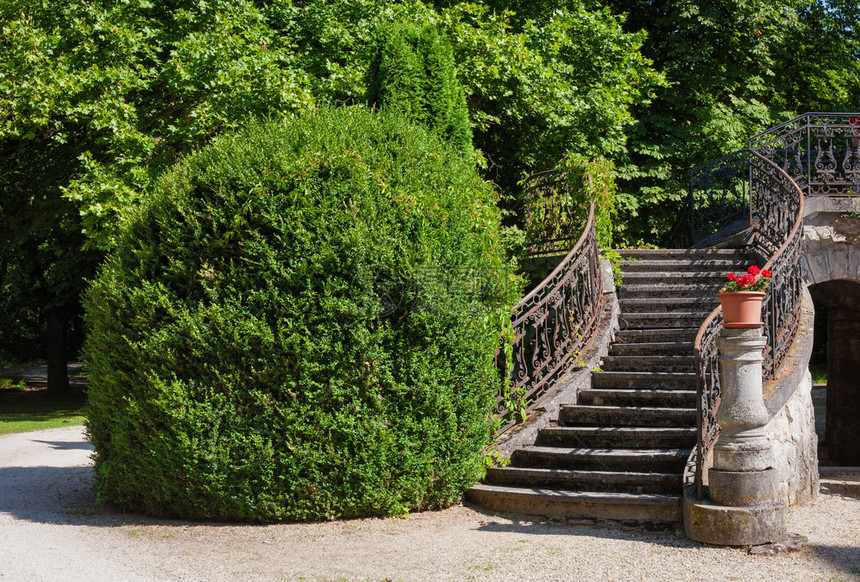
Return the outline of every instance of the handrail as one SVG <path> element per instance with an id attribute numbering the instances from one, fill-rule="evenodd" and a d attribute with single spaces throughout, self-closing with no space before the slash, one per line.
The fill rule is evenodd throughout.
<path id="1" fill-rule="evenodd" d="M 586 226 L 578 241 L 554 270 L 516 305 L 511 313 L 513 332 L 513 368 L 509 373 L 511 381 L 510 390 L 526 403 L 525 412 L 532 411 L 555 382 L 565 373 L 579 363 L 578 355 L 589 340 L 599 318 L 603 300 L 602 278 L 600 272 L 600 258 L 597 246 L 594 203 L 590 205 Z M 501 434 L 516 423 L 505 403 L 507 387 L 503 387 L 496 399 L 495 416 L 504 420 L 497 434 Z M 504 350 L 500 348 L 495 362 L 505 378 L 507 373 Z"/>
<path id="2" fill-rule="evenodd" d="M 753 239 L 750 250 L 757 260 L 766 261 L 764 268 L 773 271 L 773 276 L 763 303 L 763 316 L 767 345 L 764 353 L 763 370 L 764 381 L 773 378 L 787 353 L 799 325 L 800 298 L 801 294 L 800 250 L 802 239 L 803 209 L 803 192 L 784 169 L 757 152 L 749 151 L 749 167 Z M 703 487 L 704 467 L 707 456 L 719 436 L 716 412 L 720 402 L 720 386 L 716 340 L 721 328 L 722 316 L 721 308 L 717 307 L 700 326 L 694 344 L 697 381 L 697 444 L 688 466 L 695 464 L 694 481 L 699 499 L 704 497 Z"/>

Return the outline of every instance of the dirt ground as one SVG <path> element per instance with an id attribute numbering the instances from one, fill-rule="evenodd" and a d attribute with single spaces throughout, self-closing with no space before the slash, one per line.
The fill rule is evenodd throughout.
<path id="1" fill-rule="evenodd" d="M 791 510 L 789 529 L 806 537 L 806 546 L 800 551 L 769 556 L 750 555 L 745 548 L 719 548 L 688 541 L 679 529 L 581 520 L 551 520 L 514 515 L 500 515 L 462 504 L 443 511 L 414 514 L 405 518 L 356 520 L 303 524 L 251 525 L 163 520 L 128 514 L 95 503 L 90 447 L 81 426 L 0 436 L 0 577 L 4 580 L 86 581 L 201 580 L 547 580 L 740 580 L 821 581 L 860 580 L 860 475 L 851 473 L 825 477 L 818 501 Z"/>

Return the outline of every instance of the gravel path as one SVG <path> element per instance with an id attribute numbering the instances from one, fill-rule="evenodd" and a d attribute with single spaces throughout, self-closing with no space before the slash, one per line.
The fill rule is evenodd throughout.
<path id="1" fill-rule="evenodd" d="M 744 549 L 709 547 L 684 539 L 682 531 L 607 523 L 553 521 L 523 516 L 496 515 L 471 506 L 456 506 L 444 511 L 414 514 L 404 519 L 373 519 L 306 524 L 286 524 L 263 526 L 157 520 L 96 507 L 92 488 L 91 449 L 78 426 L 0 437 L 0 579 L 5 580 L 87 581 L 202 580 L 482 580 L 576 581 L 625 580 L 720 580 L 839 581 L 860 580 L 860 474 L 831 475 L 822 479 L 822 494 L 814 504 L 791 509 L 788 528 L 809 540 L 801 551 L 770 556 L 750 556 Z"/>

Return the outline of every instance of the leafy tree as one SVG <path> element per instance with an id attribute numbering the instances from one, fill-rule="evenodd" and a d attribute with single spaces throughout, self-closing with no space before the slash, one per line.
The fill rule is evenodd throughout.
<path id="1" fill-rule="evenodd" d="M 661 80 L 638 51 L 645 35 L 621 31 L 622 19 L 604 10 L 589 10 L 580 0 L 552 3 L 543 8 L 524 4 L 359 0 L 299 0 L 275 3 L 250 0 L 176 1 L 172 2 L 85 0 L 10 0 L 0 3 L 0 178 L 4 226 L 11 229 L 2 241 L 3 262 L 15 261 L 24 251 L 40 273 L 58 273 L 45 284 L 50 304 L 76 295 L 99 257 L 80 254 L 82 245 L 102 250 L 113 248 L 119 227 L 162 172 L 221 133 L 241 126 L 252 116 L 291 116 L 325 102 L 348 104 L 363 101 L 374 30 L 399 20 L 435 26 L 452 46 L 457 73 L 463 85 L 476 145 L 486 161 L 485 176 L 513 196 L 523 175 L 552 167 L 568 150 L 591 156 L 624 153 L 631 106 L 643 103 Z M 3 284 L 26 288 L 39 284 L 35 279 L 6 279 Z M 48 288 L 60 279 L 70 284 L 64 290 Z M 75 311 L 75 301 L 61 311 Z M 7 277 L 25 275 L 15 269 Z"/>
<path id="2" fill-rule="evenodd" d="M 4 288 L 29 289 L 41 302 L 38 319 L 46 326 L 49 361 L 49 388 L 64 389 L 63 330 L 78 307 L 78 296 L 86 278 L 92 275 L 100 253 L 83 250 L 86 234 L 89 248 L 111 248 L 118 222 L 161 171 L 223 130 L 239 126 L 250 115 L 275 112 L 287 115 L 313 102 L 302 71 L 292 65 L 293 51 L 282 35 L 267 26 L 268 14 L 250 2 L 180 3 L 176 6 L 137 0 L 119 3 L 103 1 L 34 2 L 11 0 L 0 4 L 0 179 L 1 263 L 17 262 L 28 265 L 27 269 L 5 270 Z"/>
<path id="3" fill-rule="evenodd" d="M 815 0 L 798 8 L 796 20 L 790 22 L 785 42 L 778 53 L 777 73 L 775 80 L 774 105 L 781 109 L 798 114 L 809 111 L 860 111 L 860 5 L 854 0 Z"/>
<path id="4" fill-rule="evenodd" d="M 633 106 L 647 102 L 656 87 L 662 85 L 662 77 L 638 51 L 645 37 L 642 33 L 625 33 L 622 29 L 623 17 L 614 16 L 606 9 L 591 9 L 581 0 L 550 2 L 470 2 L 400 0 L 391 2 L 372 0 L 306 0 L 295 4 L 303 16 L 295 28 L 297 50 L 317 98 L 338 103 L 360 103 L 365 90 L 364 77 L 370 53 L 368 42 L 381 24 L 408 21 L 419 25 L 432 24 L 451 42 L 458 77 L 465 91 L 475 145 L 486 161 L 485 175 L 511 196 L 518 195 L 520 179 L 534 171 L 550 169 L 570 150 L 593 157 L 625 152 L 626 129 L 634 120 L 630 112 Z"/>
<path id="5" fill-rule="evenodd" d="M 664 2 L 608 0 L 604 3 L 619 13 L 626 13 L 626 30 L 648 32 L 642 51 L 667 78 L 668 86 L 660 89 L 652 103 L 634 108 L 638 121 L 631 131 L 629 162 L 620 164 L 623 189 L 639 198 L 640 208 L 629 220 L 632 229 L 653 242 L 670 227 L 681 208 L 687 189 L 687 172 L 692 167 L 744 147 L 746 138 L 770 125 L 775 117 L 771 110 L 773 94 L 775 55 L 785 41 L 789 25 L 794 19 L 797 0 L 723 0 L 691 3 L 685 0 L 668 0 Z"/>

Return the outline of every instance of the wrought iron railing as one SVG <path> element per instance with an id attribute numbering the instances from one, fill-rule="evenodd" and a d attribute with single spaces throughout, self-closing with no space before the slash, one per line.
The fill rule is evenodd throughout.
<path id="1" fill-rule="evenodd" d="M 707 238 L 738 221 L 749 217 L 750 200 L 749 191 L 749 156 L 747 151 L 738 151 L 690 170 L 690 235 L 692 244 Z"/>
<path id="2" fill-rule="evenodd" d="M 553 169 L 532 175 L 524 183 L 524 194 L 521 205 L 529 249 L 530 258 L 551 255 L 560 255 L 568 252 L 579 234 L 579 227 L 586 221 L 586 207 L 571 203 L 570 185 L 563 175 Z"/>
<path id="3" fill-rule="evenodd" d="M 748 139 L 748 148 L 771 160 L 783 169 L 807 196 L 860 196 L 860 113 L 807 113 Z"/>
<path id="4" fill-rule="evenodd" d="M 802 238 L 803 193 L 786 171 L 759 153 L 750 151 L 745 165 L 736 167 L 740 176 L 748 175 L 752 215 L 752 239 L 748 251 L 752 260 L 772 271 L 773 276 L 764 298 L 762 313 L 767 344 L 764 352 L 763 371 L 764 381 L 774 377 L 791 345 L 799 324 L 801 289 L 801 275 L 800 258 Z M 694 345 L 697 379 L 697 444 L 690 461 L 696 467 L 693 476 L 699 498 L 703 497 L 704 464 L 719 435 L 716 413 L 720 400 L 720 384 L 716 340 L 722 325 L 722 308 L 717 308 L 708 317 L 699 329 Z"/>
<path id="5" fill-rule="evenodd" d="M 509 373 L 510 385 L 502 388 L 497 398 L 496 418 L 502 420 L 498 435 L 517 423 L 508 406 L 512 393 L 522 404 L 524 413 L 530 412 L 540 403 L 541 399 L 566 372 L 582 365 L 579 358 L 581 351 L 589 340 L 597 324 L 603 306 L 603 292 L 594 216 L 594 204 L 589 210 L 585 227 L 578 241 L 549 276 L 520 301 L 511 313 L 513 333 L 512 350 L 512 369 L 508 370 L 503 348 L 497 353 L 497 366 L 504 376 Z"/>

